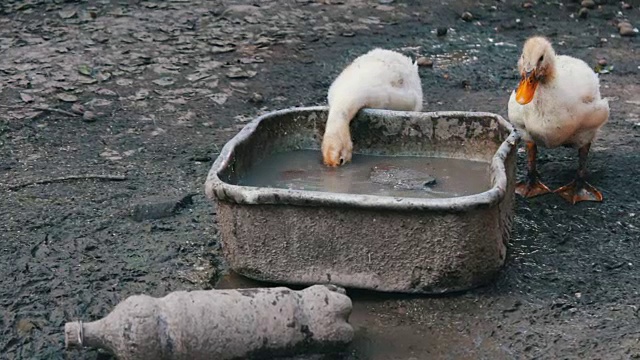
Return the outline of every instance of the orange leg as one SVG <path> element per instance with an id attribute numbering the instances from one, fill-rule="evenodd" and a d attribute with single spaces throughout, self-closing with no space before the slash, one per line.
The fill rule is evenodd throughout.
<path id="1" fill-rule="evenodd" d="M 591 144 L 587 144 L 579 149 L 579 165 L 576 177 L 572 182 L 554 191 L 556 193 L 572 204 L 582 201 L 594 201 L 599 202 L 603 201 L 603 195 L 594 187 L 585 180 L 587 172 L 586 167 L 587 159 Z"/>
<path id="2" fill-rule="evenodd" d="M 526 142 L 527 158 L 527 173 L 525 181 L 521 181 L 516 184 L 516 193 L 524 197 L 529 198 L 545 194 L 551 192 L 549 188 L 540 181 L 540 177 L 536 167 L 537 145 L 533 142 Z"/>

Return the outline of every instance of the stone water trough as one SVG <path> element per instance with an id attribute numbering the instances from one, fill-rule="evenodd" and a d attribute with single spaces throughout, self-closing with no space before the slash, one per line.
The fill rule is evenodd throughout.
<path id="1" fill-rule="evenodd" d="M 207 197 L 216 204 L 216 216 L 224 255 L 231 269 L 249 278 L 281 284 L 302 285 L 329 283 L 344 287 L 389 292 L 432 294 L 466 290 L 492 281 L 504 264 L 513 219 L 516 151 L 518 136 L 512 126 L 499 115 L 479 112 L 404 112 L 369 109 L 361 110 L 351 124 L 354 154 L 414 156 L 485 161 L 489 172 L 486 191 L 456 197 L 401 197 L 238 185 L 244 174 L 271 154 L 302 149 L 318 150 L 318 162 L 321 161 L 320 147 L 328 111 L 328 107 L 306 107 L 275 111 L 259 117 L 248 124 L 226 144 L 210 170 L 205 186 Z"/>

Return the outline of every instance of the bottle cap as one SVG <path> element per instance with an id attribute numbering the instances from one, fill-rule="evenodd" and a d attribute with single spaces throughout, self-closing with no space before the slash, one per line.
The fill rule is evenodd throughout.
<path id="1" fill-rule="evenodd" d="M 65 324 L 65 348 L 69 349 L 70 348 L 82 348 L 83 338 L 83 326 L 81 320 L 76 322 L 69 322 Z"/>

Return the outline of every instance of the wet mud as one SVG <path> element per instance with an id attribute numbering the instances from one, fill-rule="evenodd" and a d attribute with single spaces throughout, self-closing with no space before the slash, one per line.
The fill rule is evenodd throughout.
<path id="1" fill-rule="evenodd" d="M 602 94 L 610 100 L 611 117 L 592 147 L 588 164 L 589 182 L 603 192 L 605 202 L 570 205 L 554 194 L 516 202 L 515 223 L 506 266 L 495 283 L 469 292 L 442 297 L 355 296 L 353 320 L 362 330 L 345 358 L 372 359 L 627 359 L 640 357 L 638 334 L 640 231 L 640 101 L 639 36 L 620 36 L 619 22 L 640 26 L 639 3 L 625 9 L 620 1 L 595 0 L 594 8 L 582 12 L 579 1 L 365 1 L 94 1 L 78 2 L 13 0 L 0 3 L 0 236 L 0 358 L 13 359 L 108 359 L 109 355 L 93 350 L 65 352 L 63 328 L 65 321 L 100 319 L 125 298 L 138 292 L 160 297 L 171 291 L 212 288 L 225 271 L 214 218 L 216 210 L 202 195 L 205 177 L 218 150 L 250 120 L 265 112 L 293 106 L 326 104 L 326 92 L 333 78 L 355 57 L 377 46 L 427 58 L 420 70 L 423 86 L 425 111 L 453 110 L 494 112 L 506 117 L 508 96 L 517 83 L 516 64 L 523 41 L 533 33 L 550 37 L 558 53 L 575 56 L 605 70 L 600 76 Z M 540 150 L 538 162 L 543 182 L 553 189 L 572 181 L 577 165 L 577 151 L 569 149 Z M 525 153 L 519 153 L 519 176 L 523 175 Z M 179 202 L 192 193 L 189 203 Z"/>

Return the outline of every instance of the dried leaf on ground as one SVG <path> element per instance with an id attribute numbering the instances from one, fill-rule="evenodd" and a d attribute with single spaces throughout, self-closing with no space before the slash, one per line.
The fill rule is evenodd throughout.
<path id="1" fill-rule="evenodd" d="M 133 84 L 133 80 L 124 78 L 121 78 L 116 80 L 116 84 L 120 86 L 129 86 Z"/>
<path id="2" fill-rule="evenodd" d="M 218 93 L 210 96 L 210 97 L 213 101 L 219 105 L 223 105 L 227 100 L 228 99 L 228 95 L 224 93 Z"/>
<path id="3" fill-rule="evenodd" d="M 34 97 L 28 94 L 24 93 L 20 93 L 20 96 L 23 102 L 28 103 L 32 102 L 34 101 Z"/>
<path id="4" fill-rule="evenodd" d="M 155 84 L 161 86 L 169 86 L 174 84 L 175 83 L 175 79 L 170 77 L 166 77 L 158 79 L 151 81 Z"/>
<path id="5" fill-rule="evenodd" d="M 77 12 L 76 9 L 70 8 L 66 8 L 59 11 L 58 14 L 62 19 L 69 19 L 75 16 L 76 16 Z"/>
<path id="6" fill-rule="evenodd" d="M 109 89 L 104 88 L 100 88 L 96 90 L 95 89 L 95 93 L 99 95 L 108 96 L 117 96 L 117 93 Z"/>
<path id="7" fill-rule="evenodd" d="M 250 70 L 245 70 L 239 67 L 231 67 L 227 73 L 226 76 L 230 78 L 236 79 L 243 78 L 250 78 L 254 77 L 257 73 L 256 71 Z"/>
<path id="8" fill-rule="evenodd" d="M 91 67 L 89 65 L 85 64 L 80 64 L 77 69 L 79 73 L 87 76 L 91 76 L 93 71 Z"/>
<path id="9" fill-rule="evenodd" d="M 60 100 L 64 102 L 74 102 L 78 101 L 78 97 L 74 95 L 66 93 L 61 93 L 56 96 L 59 100 Z"/>

